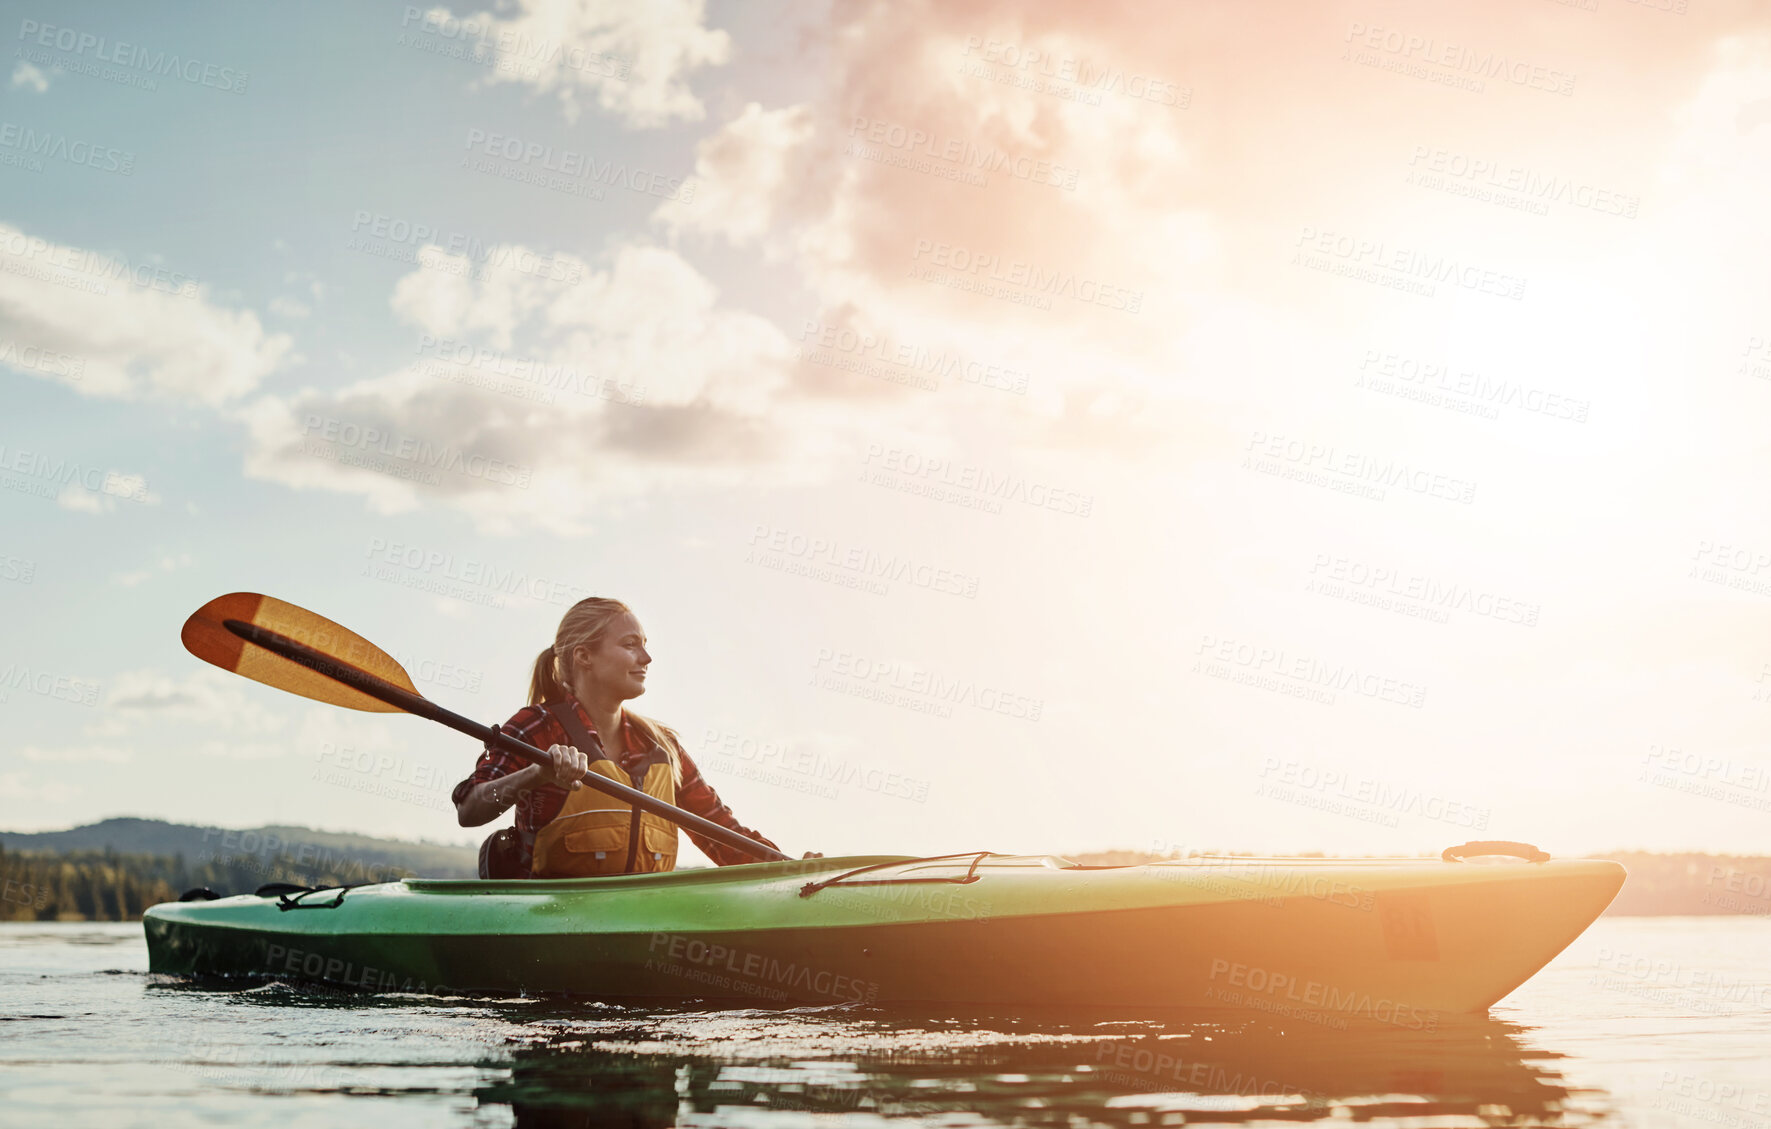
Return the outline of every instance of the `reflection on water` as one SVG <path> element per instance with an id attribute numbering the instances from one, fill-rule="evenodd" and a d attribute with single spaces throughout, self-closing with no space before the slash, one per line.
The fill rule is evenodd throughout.
<path id="1" fill-rule="evenodd" d="M 370 996 L 287 985 L 202 985 L 147 975 L 138 926 L 0 928 L 0 1123 L 47 1126 L 220 1124 L 298 1129 L 344 1125 L 600 1126 L 973 1125 L 1083 1126 L 1348 1122 L 1398 1129 L 1554 1125 L 1582 1129 L 1771 1129 L 1770 998 L 1771 921 L 1718 922 L 1693 920 L 1604 921 L 1490 1016 L 1443 1020 L 1427 1032 L 1377 1024 L 1333 1027 L 1265 1014 L 924 1011 L 830 1008 L 783 1011 L 644 1009 L 579 1001 Z"/>
<path id="2" fill-rule="evenodd" d="M 1326 1120 L 1433 1125 L 1585 1125 L 1601 1119 L 1613 1104 L 1602 1091 L 1570 1088 L 1557 1068 L 1557 1055 L 1532 1049 L 1524 1028 L 1486 1016 L 1460 1017 L 1426 1032 L 1379 1024 L 1330 1027 L 1238 1013 L 1039 1011 L 1005 1015 L 982 1009 L 916 1013 L 868 1007 L 744 1010 L 641 1009 L 565 1001 L 456 1000 L 364 995 L 276 984 L 246 990 L 154 977 L 151 992 L 222 996 L 235 1007 L 346 1013 L 359 1025 L 417 1012 L 493 1022 L 499 1038 L 476 1064 L 483 1081 L 470 1089 L 481 1115 L 504 1110 L 520 1126 L 780 1125 L 816 1114 L 970 1124 L 1129 1126 Z M 398 1086 L 375 1090 L 369 1079 L 333 1077 L 356 1092 L 402 1093 Z M 263 1070 L 241 1077 L 261 1089 L 279 1077 Z"/>
<path id="3" fill-rule="evenodd" d="M 1426 1033 L 1379 1027 L 1331 1031 L 1243 1016 L 1190 1013 L 1134 1020 L 1073 1013 L 1011 1018 L 964 1012 L 915 1015 L 868 1010 L 818 1013 L 691 1013 L 582 1022 L 533 1016 L 512 1042 L 509 1077 L 475 1091 L 482 1106 L 508 1105 L 520 1126 L 779 1124 L 786 1112 L 1037 1125 L 1151 1125 L 1208 1122 L 1435 1119 L 1427 1124 L 1505 1125 L 1578 1124 L 1594 1120 L 1609 1103 L 1595 1091 L 1572 1096 L 1548 1055 L 1524 1049 L 1519 1027 L 1477 1016 Z"/>

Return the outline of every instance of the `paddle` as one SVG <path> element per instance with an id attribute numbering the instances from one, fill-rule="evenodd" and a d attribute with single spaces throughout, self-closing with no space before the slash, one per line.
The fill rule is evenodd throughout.
<path id="1" fill-rule="evenodd" d="M 445 709 L 420 695 L 400 664 L 370 641 L 323 617 L 292 604 L 254 593 L 232 593 L 208 602 L 187 620 L 180 637 L 191 654 L 222 669 L 301 696 L 360 711 L 410 713 L 442 724 L 538 764 L 551 766 L 553 760 L 544 750 Z M 762 861 L 786 861 L 788 855 L 632 787 L 591 771 L 580 777 L 586 785 Z"/>

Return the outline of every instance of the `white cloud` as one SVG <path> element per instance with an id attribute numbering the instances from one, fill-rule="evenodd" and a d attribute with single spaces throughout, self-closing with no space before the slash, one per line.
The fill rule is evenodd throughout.
<path id="1" fill-rule="evenodd" d="M 284 756 L 287 750 L 281 745 L 262 741 L 208 739 L 194 745 L 194 751 L 203 756 L 219 759 L 249 761 L 275 759 Z"/>
<path id="2" fill-rule="evenodd" d="M 49 80 L 42 70 L 27 61 L 20 61 L 12 73 L 10 83 L 11 87 L 28 89 L 36 93 L 42 93 L 48 90 Z"/>
<path id="3" fill-rule="evenodd" d="M 927 3 L 850 8 L 831 37 L 827 88 L 816 101 L 769 110 L 753 103 L 698 146 L 694 201 L 664 203 L 654 215 L 674 236 L 709 234 L 792 263 L 821 308 L 814 325 L 868 340 L 1027 374 L 1026 395 L 1010 399 L 974 388 L 951 387 L 941 396 L 805 361 L 793 373 L 794 386 L 810 395 L 884 405 L 938 437 L 976 418 L 980 395 L 1021 448 L 1132 455 L 1150 450 L 1164 431 L 1188 424 L 1176 373 L 1201 370 L 1182 355 L 1225 316 L 1223 222 L 1195 200 L 1200 168 L 1196 120 L 1145 100 L 1119 96 L 1071 100 L 956 72 L 978 27 L 992 27 L 992 12 Z M 1172 75 L 1182 70 L 1147 33 L 1121 19 L 1051 10 L 1027 19 L 1054 26 L 1025 30 L 1020 46 L 1045 58 L 1111 60 L 1125 72 Z M 999 274 L 1069 287 L 1048 298 L 1033 285 L 992 285 Z M 994 13 L 1001 25 L 1019 22 L 1018 5 Z"/>
<path id="4" fill-rule="evenodd" d="M 283 274 L 283 284 L 299 286 L 307 290 L 313 302 L 320 302 L 324 297 L 326 286 L 313 272 L 290 270 Z M 301 316 L 307 316 L 304 312 Z"/>
<path id="5" fill-rule="evenodd" d="M 29 746 L 21 750 L 22 759 L 34 762 L 55 764 L 126 763 L 134 759 L 133 751 L 105 745 L 82 745 L 51 749 Z"/>
<path id="6" fill-rule="evenodd" d="M 690 230 L 722 234 L 737 246 L 753 243 L 770 229 L 778 204 L 794 176 L 794 157 L 803 150 L 815 131 L 814 113 L 806 106 L 792 106 L 770 111 L 753 102 L 736 118 L 698 144 L 694 197 L 667 201 L 656 214 L 674 233 Z"/>
<path id="7" fill-rule="evenodd" d="M 100 490 L 108 496 L 126 499 L 146 504 L 159 504 L 160 497 L 148 490 L 145 478 L 137 474 L 127 474 L 113 470 L 108 472 Z"/>
<path id="8" fill-rule="evenodd" d="M 75 483 L 69 483 L 61 490 L 56 499 L 57 505 L 70 511 L 100 514 L 114 508 L 114 502 Z"/>
<path id="9" fill-rule="evenodd" d="M 149 491 L 144 477 L 137 474 L 127 474 L 113 469 L 106 472 L 97 489 L 86 486 L 86 476 L 73 476 L 56 496 L 57 505 L 70 511 L 100 514 L 116 512 L 119 499 L 142 504 L 158 504 L 161 500 L 160 496 Z"/>
<path id="10" fill-rule="evenodd" d="M 394 371 L 335 390 L 264 397 L 239 411 L 249 433 L 247 474 L 289 485 L 360 494 L 376 512 L 397 514 L 438 499 L 474 515 L 488 531 L 509 532 L 531 524 L 567 533 L 581 530 L 594 502 L 691 482 L 780 481 L 801 474 L 836 429 L 810 423 L 788 392 L 793 349 L 785 335 L 766 319 L 721 307 L 713 285 L 675 252 L 651 245 L 617 247 L 603 268 L 561 255 L 546 277 L 509 270 L 487 270 L 431 247 L 396 285 L 390 304 L 402 319 L 460 344 L 465 353 L 420 358 Z M 527 248 L 495 247 L 489 262 L 530 261 Z"/>
<path id="11" fill-rule="evenodd" d="M 231 759 L 263 759 L 285 755 L 292 723 L 285 713 L 267 707 L 262 700 L 275 692 L 205 665 L 177 677 L 152 668 L 125 672 L 110 682 L 101 719 L 82 727 L 86 742 L 62 748 L 25 747 L 21 759 L 44 764 L 128 763 L 136 758 L 132 743 L 176 730 L 190 735 L 184 747 L 203 756 Z"/>
<path id="12" fill-rule="evenodd" d="M 433 610 L 443 617 L 458 620 L 465 620 L 469 618 L 470 609 L 466 604 L 459 600 L 444 596 L 438 596 L 432 602 Z"/>
<path id="13" fill-rule="evenodd" d="M 20 806 L 53 805 L 72 799 L 76 794 L 74 786 L 65 780 L 53 777 L 47 780 L 39 781 L 22 773 L 0 773 L 0 798 L 14 803 Z"/>
<path id="14" fill-rule="evenodd" d="M 1739 177 L 1742 188 L 1761 194 L 1766 172 L 1771 170 L 1771 35 L 1726 36 L 1713 47 L 1713 65 L 1689 101 L 1678 107 L 1672 115 L 1679 131 L 1660 173 L 1665 181 L 1685 187 L 1708 178 Z"/>
<path id="15" fill-rule="evenodd" d="M 155 573 L 154 567 L 114 573 L 111 581 L 119 586 L 133 588 L 152 578 Z M 161 572 L 170 572 L 190 565 L 194 562 L 190 554 L 182 553 L 177 555 L 165 554 L 161 555 L 156 563 Z"/>
<path id="16" fill-rule="evenodd" d="M 151 668 L 125 672 L 112 681 L 105 708 L 112 718 L 135 730 L 148 725 L 156 729 L 181 724 L 205 732 L 222 731 L 227 738 L 271 736 L 286 730 L 286 717 L 264 705 L 262 699 L 275 692 L 214 668 L 202 666 L 178 677 Z"/>
<path id="17" fill-rule="evenodd" d="M 548 258 L 523 245 L 504 245 L 488 249 L 481 264 L 462 254 L 449 254 L 431 246 L 419 253 L 419 268 L 397 281 L 390 303 L 395 313 L 430 332 L 453 339 L 482 330 L 498 348 L 508 348 L 519 325 L 538 313 L 542 307 L 569 288 L 591 283 L 595 276 L 590 264 L 573 255 Z M 546 262 L 548 266 L 527 271 L 513 268 L 511 264 Z"/>
<path id="18" fill-rule="evenodd" d="M 146 263 L 133 263 L 31 235 L 0 223 L 0 336 L 9 342 L 8 356 L 53 356 L 64 360 L 12 366 L 23 374 L 57 381 L 87 396 L 122 399 L 162 398 L 211 405 L 226 403 L 251 391 L 286 358 L 292 343 L 287 335 L 266 333 L 254 312 L 216 307 L 193 280 Z"/>
<path id="19" fill-rule="evenodd" d="M 520 83 L 557 98 L 568 121 L 577 121 L 585 98 L 635 128 L 658 127 L 676 120 L 699 120 L 705 113 L 701 102 L 686 84 L 690 73 L 704 66 L 726 63 L 731 53 L 730 37 L 723 31 L 704 27 L 704 0 L 650 0 L 642 4 L 619 0 L 519 0 L 508 19 L 486 12 L 460 18 L 464 24 L 486 29 L 482 40 L 498 58 L 485 83 Z M 452 14 L 439 7 L 426 15 L 438 25 Z"/>
<path id="20" fill-rule="evenodd" d="M 268 307 L 271 312 L 283 317 L 297 319 L 309 317 L 312 311 L 309 306 L 296 299 L 280 296 L 271 300 Z"/>

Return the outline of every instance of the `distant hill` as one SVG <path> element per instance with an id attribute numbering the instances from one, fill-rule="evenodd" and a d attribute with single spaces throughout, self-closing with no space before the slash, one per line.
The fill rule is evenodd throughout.
<path id="1" fill-rule="evenodd" d="M 477 873 L 477 851 L 470 847 L 404 841 L 293 826 L 271 826 L 242 830 L 186 825 L 151 819 L 115 818 L 63 831 L 34 833 L 0 832 L 0 846 L 9 852 L 54 853 L 101 852 L 172 857 L 181 856 L 190 864 L 245 858 L 298 870 L 305 868 L 363 872 L 369 878 L 411 876 L 469 878 Z"/>
<path id="2" fill-rule="evenodd" d="M 1771 914 L 1771 857 L 1697 854 L 1662 854 L 1622 850 L 1601 856 L 1622 863 L 1630 873 L 1619 895 L 1606 912 L 1610 915 L 1639 916 L 1660 915 Z"/>
<path id="3" fill-rule="evenodd" d="M 1608 916 L 1729 915 L 1771 915 L 1771 857 L 1618 851 L 1592 856 L 1621 862 L 1629 874 L 1615 901 L 1604 912 Z M 1154 861 L 1162 856 L 1143 851 L 1121 849 L 1066 856 L 1088 865 L 1122 866 Z"/>

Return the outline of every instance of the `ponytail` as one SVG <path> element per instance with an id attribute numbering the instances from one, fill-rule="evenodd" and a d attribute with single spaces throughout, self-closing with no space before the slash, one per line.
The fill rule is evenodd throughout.
<path id="1" fill-rule="evenodd" d="M 554 649 L 550 646 L 544 649 L 537 658 L 533 667 L 528 695 L 530 703 L 538 705 L 546 701 L 559 700 L 568 695 L 559 681 Z"/>

